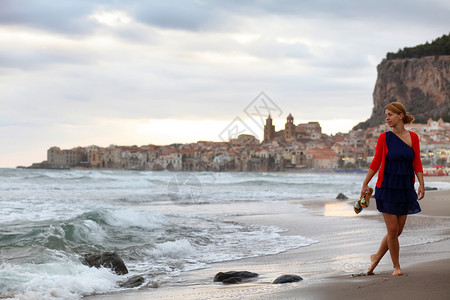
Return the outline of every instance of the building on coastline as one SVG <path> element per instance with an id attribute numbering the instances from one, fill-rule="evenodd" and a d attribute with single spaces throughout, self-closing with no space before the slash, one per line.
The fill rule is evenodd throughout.
<path id="1" fill-rule="evenodd" d="M 422 159 L 425 163 L 432 166 L 437 165 L 447 165 L 450 161 L 450 123 L 444 122 L 442 118 L 434 122 L 431 118 L 427 120 L 427 124 L 410 124 L 404 127 L 409 130 L 417 133 L 420 136 Z"/>
<path id="2" fill-rule="evenodd" d="M 283 130 L 276 131 L 270 116 L 266 119 L 264 130 L 264 139 L 261 143 L 253 135 L 243 134 L 227 142 L 200 141 L 188 144 L 174 144 L 163 146 L 154 145 L 134 146 L 123 146 L 111 145 L 104 148 L 93 145 L 86 147 L 79 147 L 67 150 L 62 150 L 58 147 L 50 147 L 47 152 L 47 160 L 40 163 L 33 164 L 30 168 L 49 168 L 53 169 L 70 168 L 118 169 L 133 170 L 209 171 L 263 172 L 274 171 L 290 171 L 306 169 L 333 170 L 344 167 L 351 168 L 357 168 L 366 167 L 372 161 L 375 151 L 378 136 L 391 128 L 384 124 L 364 130 L 352 130 L 347 133 L 339 133 L 330 136 L 322 133 L 319 122 L 312 122 L 295 125 L 293 116 L 289 113 Z M 430 119 L 426 124 L 408 124 L 406 128 L 417 133 L 420 137 L 422 161 L 426 165 L 447 165 L 450 158 L 450 124 L 442 120 L 434 121 Z"/>
<path id="3" fill-rule="evenodd" d="M 295 126 L 293 117 L 290 113 L 285 124 L 285 129 L 279 131 L 275 131 L 275 126 L 273 125 L 273 121 L 270 114 L 266 120 L 266 123 L 264 127 L 264 138 L 263 142 L 281 141 L 292 142 L 306 140 L 316 140 L 321 138 L 322 134 L 321 126 L 318 122 L 314 122 L 302 123 Z"/>
<path id="4" fill-rule="evenodd" d="M 339 154 L 332 149 L 317 148 L 313 148 L 308 150 L 306 156 L 307 160 L 307 167 L 315 169 L 337 169 L 338 165 L 338 162 L 340 158 Z"/>
<path id="5" fill-rule="evenodd" d="M 433 121 L 430 117 L 426 124 L 408 124 L 404 127 L 410 131 L 417 133 L 419 137 L 421 150 L 421 155 L 423 164 L 433 166 L 442 163 L 448 165 L 450 161 L 450 123 L 446 122 L 445 123 L 441 117 L 438 121 Z M 382 124 L 377 127 L 373 127 L 366 130 L 366 141 L 367 147 L 371 150 L 366 157 L 367 162 L 370 163 L 373 159 L 377 138 L 381 133 L 390 130 L 389 126 L 386 124 Z"/>
<path id="6" fill-rule="evenodd" d="M 317 122 L 302 123 L 295 125 L 293 116 L 290 113 L 287 117 L 284 129 L 276 131 L 271 117 L 269 114 L 264 127 L 264 138 L 263 143 L 270 143 L 277 142 L 287 144 L 284 148 L 281 156 L 277 156 L 276 162 L 283 161 L 279 164 L 281 169 L 299 169 L 304 168 L 327 169 L 336 169 L 339 158 L 338 154 L 330 147 L 330 141 L 321 140 L 324 136 L 320 124 Z M 319 149 L 326 149 L 326 154 L 322 155 L 318 155 Z M 315 149 L 318 151 L 311 151 Z"/>
<path id="7" fill-rule="evenodd" d="M 87 156 L 83 149 L 79 147 L 80 148 L 75 148 L 71 150 L 62 150 L 58 147 L 55 146 L 48 149 L 47 154 L 47 159 L 46 163 L 49 167 L 57 169 L 64 168 L 79 166 L 84 162 L 87 162 Z"/>

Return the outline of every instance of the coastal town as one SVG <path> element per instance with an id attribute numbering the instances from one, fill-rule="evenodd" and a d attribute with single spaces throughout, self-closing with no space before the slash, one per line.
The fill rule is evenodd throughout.
<path id="1" fill-rule="evenodd" d="M 351 130 L 350 132 L 331 135 L 324 134 L 318 122 L 302 123 L 295 125 L 293 116 L 288 114 L 284 129 L 276 131 L 271 115 L 267 117 L 264 128 L 264 139 L 260 142 L 254 135 L 242 134 L 225 142 L 202 141 L 186 144 L 127 146 L 111 145 L 107 147 L 89 146 L 63 150 L 55 146 L 47 150 L 47 161 L 33 164 L 30 168 L 62 169 L 74 168 L 79 169 L 115 169 L 153 171 L 163 170 L 178 171 L 219 171 L 242 172 L 276 172 L 310 170 L 324 170 L 357 171 L 368 167 L 374 156 L 377 139 L 382 132 L 389 130 L 388 124 L 384 124 L 366 129 Z M 426 124 L 409 124 L 405 128 L 418 134 L 420 138 L 422 160 L 424 167 L 430 175 L 445 172 L 450 156 L 450 123 L 444 122 L 442 118 L 436 121 L 430 118 Z"/>

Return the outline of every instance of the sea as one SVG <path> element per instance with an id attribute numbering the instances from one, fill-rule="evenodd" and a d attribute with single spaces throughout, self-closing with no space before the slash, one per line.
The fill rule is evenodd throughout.
<path id="1" fill-rule="evenodd" d="M 148 283 L 155 282 L 160 285 L 176 283 L 180 274 L 187 271 L 205 268 L 214 263 L 275 254 L 321 242 L 309 236 L 289 235 L 284 228 L 231 221 L 232 217 L 265 214 L 280 215 L 287 212 L 301 215 L 309 212 L 301 202 L 335 198 L 340 193 L 357 200 L 365 174 L 311 173 L 260 173 L 170 172 L 166 171 L 152 172 L 113 170 L 58 170 L 0 169 L 0 298 L 27 299 L 79 299 L 84 296 L 126 290 L 117 284 L 124 278 L 105 268 L 90 268 L 80 261 L 85 254 L 96 254 L 107 251 L 117 253 L 124 261 L 129 271 L 126 276 L 141 275 Z"/>

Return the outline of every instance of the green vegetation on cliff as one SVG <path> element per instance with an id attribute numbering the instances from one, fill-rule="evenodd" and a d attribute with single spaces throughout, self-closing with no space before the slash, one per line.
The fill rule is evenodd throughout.
<path id="1" fill-rule="evenodd" d="M 396 53 L 388 52 L 386 56 L 387 60 L 397 59 L 418 58 L 429 56 L 433 56 L 450 55 L 450 34 L 437 38 L 430 43 L 427 42 L 424 44 L 413 47 L 406 47 L 400 50 Z"/>

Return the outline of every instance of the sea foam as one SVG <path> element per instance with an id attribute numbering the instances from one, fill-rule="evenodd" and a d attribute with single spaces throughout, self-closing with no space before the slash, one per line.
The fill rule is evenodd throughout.
<path id="1" fill-rule="evenodd" d="M 82 295 L 87 295 L 95 293 L 103 293 L 111 290 L 117 288 L 116 283 L 119 277 L 110 270 L 102 268 L 98 269 L 94 268 L 90 268 L 81 264 L 74 258 L 62 257 L 56 256 L 47 262 L 38 264 L 29 263 L 18 265 L 3 263 L 0 267 L 0 292 L 2 297 L 8 297 L 18 299 L 80 299 Z"/>

